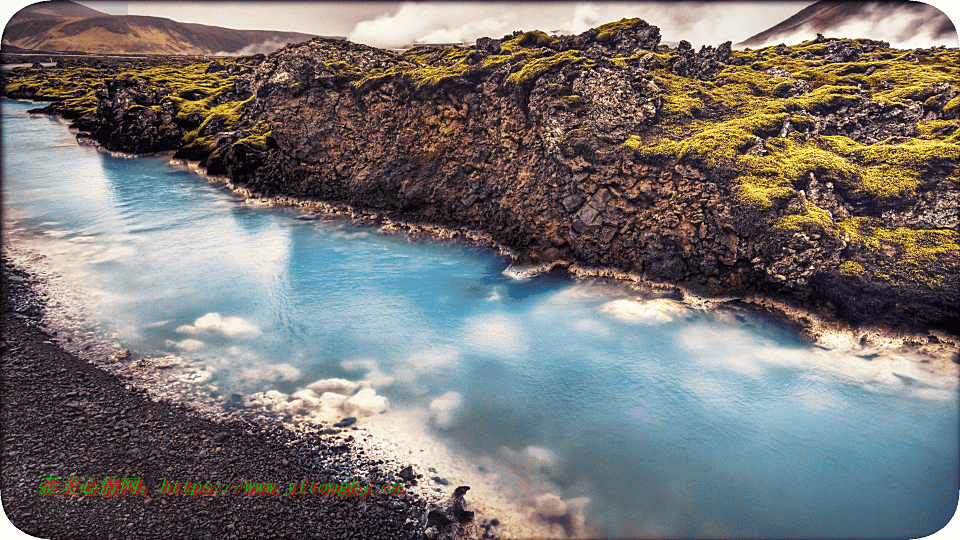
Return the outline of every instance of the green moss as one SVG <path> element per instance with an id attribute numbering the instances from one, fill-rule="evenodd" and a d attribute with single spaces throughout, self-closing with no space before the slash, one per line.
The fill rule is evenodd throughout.
<path id="1" fill-rule="evenodd" d="M 949 118 L 957 118 L 960 114 L 960 94 L 947 102 L 943 109 L 944 114 Z"/>
<path id="2" fill-rule="evenodd" d="M 912 229 L 904 227 L 891 228 L 883 227 L 880 221 L 874 218 L 858 217 L 843 221 L 839 224 L 849 236 L 851 242 L 857 242 L 874 251 L 880 252 L 886 247 L 891 247 L 897 250 L 895 258 L 917 267 L 926 261 L 934 261 L 944 254 L 960 251 L 960 235 L 955 231 L 947 229 Z"/>
<path id="3" fill-rule="evenodd" d="M 513 52 L 516 48 L 548 47 L 556 38 L 550 36 L 544 32 L 539 30 L 533 30 L 525 32 L 518 36 L 501 43 L 501 52 Z"/>
<path id="4" fill-rule="evenodd" d="M 845 106 L 853 106 L 861 103 L 862 99 L 856 87 L 833 85 L 824 85 L 800 96 L 786 100 L 781 104 L 775 104 L 776 109 L 781 106 L 791 111 L 802 110 L 816 113 Z"/>
<path id="5" fill-rule="evenodd" d="M 774 228 L 785 231 L 803 231 L 822 232 L 834 237 L 840 237 L 840 230 L 828 212 L 808 201 L 805 204 L 805 211 L 801 214 L 793 214 L 780 217 L 775 223 Z"/>
<path id="6" fill-rule="evenodd" d="M 768 208 L 773 206 L 775 200 L 787 197 L 795 193 L 790 184 L 780 177 L 745 175 L 737 178 L 734 183 L 737 199 L 742 203 L 763 208 Z"/>
<path id="7" fill-rule="evenodd" d="M 847 156 L 852 154 L 857 151 L 862 149 L 863 145 L 845 136 L 837 135 L 831 136 L 821 136 L 820 139 L 821 145 L 827 150 L 842 155 Z"/>
<path id="8" fill-rule="evenodd" d="M 861 264 L 854 261 L 846 261 L 840 265 L 839 269 L 839 273 L 846 276 L 859 276 L 865 273 L 865 269 Z"/>
<path id="9" fill-rule="evenodd" d="M 625 18 L 618 21 L 604 24 L 596 28 L 597 32 L 596 40 L 600 42 L 607 42 L 612 40 L 620 30 L 630 30 L 641 24 L 645 24 L 645 22 L 638 18 Z"/>
<path id="10" fill-rule="evenodd" d="M 751 58 L 758 54 L 764 59 L 749 65 L 727 65 L 713 82 L 676 76 L 665 70 L 669 57 L 653 73 L 654 82 L 664 90 L 659 122 L 666 138 L 645 148 L 628 139 L 624 144 L 643 155 L 676 158 L 696 158 L 712 166 L 732 168 L 737 175 L 734 188 L 740 202 L 766 208 L 792 192 L 811 174 L 882 206 L 915 194 L 923 175 L 930 169 L 954 166 L 954 178 L 960 179 L 960 124 L 940 119 L 918 126 L 918 137 L 892 139 L 867 146 L 840 135 L 812 138 L 798 131 L 780 139 L 784 116 L 788 114 L 793 130 L 816 131 L 817 117 L 841 107 L 858 107 L 870 98 L 870 88 L 876 88 L 872 99 L 928 99 L 944 89 L 944 83 L 960 73 L 952 62 L 960 58 L 952 52 L 913 51 L 919 60 L 914 63 L 905 51 L 881 51 L 860 62 L 826 63 L 819 59 L 826 45 L 807 42 L 790 48 L 785 55 L 776 54 L 773 48 L 733 53 Z M 809 83 L 811 91 L 790 98 L 785 91 L 798 80 Z M 777 68 L 776 74 L 766 73 L 771 68 Z"/>
<path id="11" fill-rule="evenodd" d="M 595 62 L 580 55 L 580 51 L 574 50 L 568 50 L 560 53 L 527 61 L 520 70 L 508 76 L 507 83 L 519 84 L 533 81 L 548 71 L 554 69 L 569 65 L 576 65 L 586 68 L 593 66 Z"/>
<path id="12" fill-rule="evenodd" d="M 654 83 L 663 90 L 663 103 L 660 110 L 660 114 L 668 125 L 680 123 L 700 117 L 702 111 L 706 108 L 706 104 L 700 96 L 704 96 L 697 81 L 685 77 L 681 77 L 665 71 L 657 71 L 654 76 Z"/>
<path id="13" fill-rule="evenodd" d="M 937 273 L 935 263 L 943 256 L 951 254 L 955 257 L 960 255 L 960 235 L 955 231 L 947 229 L 912 229 L 904 227 L 886 227 L 879 219 L 864 217 L 855 217 L 838 223 L 852 245 L 864 248 L 878 256 L 880 269 L 876 271 L 882 274 L 885 279 L 905 279 L 922 282 L 930 286 L 935 286 L 941 283 L 945 277 Z"/>
<path id="14" fill-rule="evenodd" d="M 718 166 L 735 165 L 746 150 L 761 140 L 759 135 L 778 132 L 787 114 L 761 114 L 710 124 L 699 132 L 681 140 L 664 139 L 657 144 L 649 147 L 638 147 L 628 145 L 644 155 L 675 157 L 697 157 L 711 164 Z"/>

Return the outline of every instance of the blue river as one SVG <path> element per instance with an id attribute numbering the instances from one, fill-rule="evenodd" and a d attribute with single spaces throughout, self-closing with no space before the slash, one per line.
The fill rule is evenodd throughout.
<path id="1" fill-rule="evenodd" d="M 696 309 L 605 281 L 513 276 L 507 260 L 492 251 L 449 242 L 418 241 L 337 219 L 305 215 L 297 209 L 249 203 L 166 156 L 118 157 L 79 143 L 62 121 L 25 113 L 36 104 L 3 101 L 2 177 L 4 227 L 62 246 L 44 254 L 82 284 L 97 301 L 85 307 L 86 317 L 105 337 L 142 354 L 175 355 L 205 363 L 214 393 L 249 395 L 270 390 L 291 394 L 320 379 L 364 380 L 396 410 L 422 411 L 429 433 L 479 462 L 500 462 L 586 520 L 581 529 L 569 518 L 570 532 L 628 537 L 922 537 L 942 527 L 955 512 L 958 494 L 958 395 L 956 377 L 927 371 L 894 355 L 861 355 L 809 345 L 775 324 L 733 311 Z"/>

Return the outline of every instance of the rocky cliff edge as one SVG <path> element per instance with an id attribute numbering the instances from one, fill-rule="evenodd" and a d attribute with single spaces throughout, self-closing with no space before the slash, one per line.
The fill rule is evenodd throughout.
<path id="1" fill-rule="evenodd" d="M 660 45 L 659 29 L 637 19 L 626 19 L 573 36 L 552 36 L 536 31 L 480 40 L 469 48 L 413 49 L 402 54 L 351 43 L 316 39 L 269 54 L 199 63 L 75 64 L 16 70 L 5 76 L 5 96 L 55 101 L 44 110 L 73 119 L 75 127 L 110 149 L 137 153 L 173 150 L 257 194 L 338 202 L 411 221 L 485 232 L 515 252 L 520 263 L 602 268 L 681 285 L 697 293 L 771 298 L 845 323 L 915 330 L 938 328 L 957 334 L 960 299 L 960 173 L 960 55 L 956 49 L 897 50 L 880 41 L 818 38 L 796 45 L 733 52 L 728 44 L 694 51 L 686 41 L 673 49 Z"/>

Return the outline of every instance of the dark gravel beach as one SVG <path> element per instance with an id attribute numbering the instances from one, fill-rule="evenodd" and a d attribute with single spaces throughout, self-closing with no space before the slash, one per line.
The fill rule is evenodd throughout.
<path id="1" fill-rule="evenodd" d="M 278 425 L 239 421 L 217 422 L 181 406 L 151 399 L 142 391 L 57 346 L 50 335 L 38 327 L 44 299 L 29 286 L 34 278 L 4 263 L 2 311 L 2 428 L 3 432 L 2 491 L 3 509 L 11 522 L 24 531 L 39 538 L 281 538 L 421 538 L 426 525 L 427 503 L 408 493 L 370 498 L 317 496 L 208 496 L 190 497 L 159 495 L 163 479 L 185 482 L 230 483 L 235 477 L 257 482 L 278 482 L 286 494 L 289 481 L 336 482 L 353 476 L 379 484 L 404 481 L 396 464 L 385 464 L 363 456 L 363 450 L 351 443 L 362 431 L 345 430 L 337 434 L 295 433 Z M 48 477 L 91 479 L 101 484 L 105 477 L 142 478 L 149 491 L 139 496 L 40 496 L 41 483 Z"/>

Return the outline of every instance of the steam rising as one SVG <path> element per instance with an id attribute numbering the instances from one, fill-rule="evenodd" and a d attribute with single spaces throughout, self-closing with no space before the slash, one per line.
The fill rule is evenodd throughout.
<path id="1" fill-rule="evenodd" d="M 560 34 L 577 34 L 605 23 L 625 18 L 638 17 L 659 27 L 665 41 L 685 39 L 696 45 L 718 44 L 728 40 L 738 41 L 774 25 L 806 6 L 811 2 L 650 2 L 575 3 L 571 2 L 529 3 L 504 2 L 493 5 L 467 2 L 449 3 L 427 3 L 404 3 L 396 11 L 357 23 L 347 37 L 352 41 L 385 48 L 403 47 L 413 43 L 440 43 L 461 42 L 472 44 L 479 37 L 499 38 L 516 30 L 540 30 Z"/>
<path id="2" fill-rule="evenodd" d="M 269 54 L 287 45 L 289 41 L 280 39 L 268 39 L 261 43 L 248 45 L 236 51 L 231 52 L 219 51 L 213 56 L 241 56 L 259 54 Z"/>

